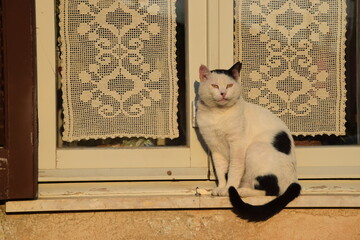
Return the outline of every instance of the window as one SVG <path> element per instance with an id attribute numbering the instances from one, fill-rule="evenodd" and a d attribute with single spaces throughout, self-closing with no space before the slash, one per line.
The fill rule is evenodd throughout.
<path id="1" fill-rule="evenodd" d="M 299 179 L 310 179 L 359 178 L 359 159 L 360 153 L 359 140 L 359 125 L 355 126 L 359 119 L 359 73 L 355 66 L 358 65 L 358 55 L 355 56 L 353 49 L 358 49 L 357 45 L 358 41 L 355 40 L 358 27 L 354 25 L 358 16 L 358 6 L 355 1 L 346 1 L 347 5 L 347 19 L 348 23 L 346 56 L 347 63 L 346 67 L 347 97 L 348 97 L 346 110 L 347 118 L 347 135 L 338 137 L 332 136 L 301 137 L 303 136 L 296 137 L 298 147 L 296 148 L 297 155 L 298 173 Z M 208 63 L 211 68 L 225 68 L 232 65 L 233 61 L 232 57 L 233 51 L 233 18 L 226 14 L 232 11 L 233 7 L 233 1 L 225 1 L 219 2 L 215 1 L 208 4 L 209 15 L 208 28 L 209 39 L 208 40 Z M 305 142 L 312 140 L 308 143 L 303 146 Z M 317 146 L 310 145 L 316 142 Z"/>
<path id="2" fill-rule="evenodd" d="M 39 117 L 40 121 L 39 150 L 39 181 L 74 181 L 103 180 L 141 180 L 208 179 L 208 159 L 197 138 L 196 131 L 192 126 L 192 104 L 194 97 L 194 86 L 190 79 L 196 79 L 193 68 L 206 60 L 206 50 L 204 46 L 189 45 L 187 52 L 184 45 L 187 32 L 193 32 L 191 36 L 198 39 L 205 39 L 205 34 L 201 35 L 207 29 L 203 24 L 187 25 L 189 29 L 184 29 L 185 23 L 185 1 L 176 1 L 177 17 L 177 62 L 179 83 L 179 110 L 178 114 L 180 134 L 179 138 L 171 141 L 159 139 L 128 139 L 120 138 L 100 140 L 69 142 L 62 141 L 61 137 L 63 126 L 62 111 L 61 107 L 56 108 L 61 97 L 57 72 L 57 66 L 62 66 L 56 60 L 56 32 L 54 26 L 56 26 L 54 15 L 56 6 L 51 2 L 38 4 L 38 28 L 37 35 L 39 50 L 38 58 L 39 86 Z M 189 13 L 189 17 L 194 18 L 205 23 L 204 15 Z M 144 143 L 150 147 L 143 146 L 132 148 L 125 145 Z M 185 57 L 188 61 L 185 65 Z M 195 3 L 187 3 L 191 5 Z"/>
<path id="3" fill-rule="evenodd" d="M 194 111 L 192 103 L 195 98 L 195 83 L 198 79 L 198 68 L 200 64 L 206 64 L 211 68 L 226 68 L 233 64 L 234 44 L 234 18 L 232 14 L 234 10 L 234 0 L 200 0 L 196 1 L 178 1 L 184 6 L 185 22 L 185 45 L 186 113 L 186 145 L 145 147 L 141 148 L 87 147 L 81 146 L 95 143 L 77 143 L 72 146 L 59 140 L 59 114 L 57 106 L 57 58 L 56 23 L 55 13 L 56 5 L 50 1 L 42 2 L 36 5 L 37 33 L 38 98 L 39 134 L 39 176 L 40 188 L 45 196 L 64 197 L 63 192 L 67 192 L 71 195 L 79 189 L 79 181 L 82 188 L 86 188 L 84 196 L 101 196 L 104 185 L 108 189 L 115 189 L 108 194 L 121 194 L 125 192 L 131 195 L 126 201 L 135 201 L 134 195 L 153 194 L 152 190 L 146 190 L 155 186 L 164 187 L 156 196 L 149 197 L 154 201 L 159 200 L 159 195 L 175 192 L 183 196 L 190 193 L 192 198 L 179 198 L 182 203 L 177 205 L 169 206 L 153 205 L 158 208 L 187 207 L 226 207 L 231 206 L 222 198 L 211 198 L 207 196 L 209 188 L 214 186 L 214 181 L 181 181 L 177 183 L 163 181 L 154 183 L 147 180 L 204 180 L 213 179 L 207 153 L 203 149 L 197 137 L 196 128 L 193 124 Z M 358 139 L 354 145 L 304 146 L 300 146 L 296 149 L 299 178 L 303 180 L 304 185 L 310 189 L 314 179 L 320 179 L 321 183 L 327 186 L 329 179 L 352 179 L 351 184 L 357 184 L 360 177 L 360 149 Z M 354 11 L 360 7 L 354 1 L 348 0 L 349 22 L 355 22 L 359 15 Z M 348 66 L 347 71 L 352 71 L 355 78 L 351 78 L 356 87 L 357 96 L 359 92 L 359 81 L 358 68 Z M 349 116 L 354 117 L 359 110 L 358 97 L 349 97 L 353 107 Z M 126 181 L 129 180 L 144 181 L 140 191 L 136 181 L 129 182 L 125 187 L 119 186 L 116 181 Z M 311 202 L 311 200 L 301 202 L 297 206 L 320 206 Z M 349 62 L 358 64 L 358 54 L 349 58 Z M 323 139 L 314 138 L 310 140 L 323 143 L 330 139 Z M 347 50 L 358 49 L 358 41 L 351 41 L 354 47 Z M 331 191 L 344 183 L 337 181 Z M 358 26 L 354 26 L 352 31 L 359 31 Z M 359 131 L 359 125 L 352 129 Z M 119 204 L 111 208 L 123 207 Z M 137 208 L 147 208 L 140 204 Z M 198 198 L 201 194 L 206 195 L 202 198 Z M 309 140 L 302 138 L 298 140 Z M 348 206 L 359 206 L 354 204 Z"/>
<path id="4" fill-rule="evenodd" d="M 297 150 L 298 168 L 299 177 L 303 179 L 314 178 L 358 178 L 359 146 L 359 101 L 359 77 L 356 67 L 358 57 L 353 50 L 358 48 L 356 39 L 356 29 L 355 23 L 358 18 L 356 1 L 322 1 L 310 3 L 312 13 L 303 7 L 308 5 L 304 2 L 289 1 L 277 4 L 265 3 L 254 1 L 248 6 L 242 6 L 250 1 L 234 1 L 244 8 L 241 16 L 243 20 L 241 31 L 248 28 L 250 32 L 247 47 L 254 48 L 253 42 L 260 38 L 258 46 L 268 54 L 272 53 L 262 46 L 263 42 L 275 45 L 265 45 L 272 48 L 273 58 L 267 60 L 283 64 L 283 57 L 275 54 L 281 52 L 284 56 L 296 48 L 277 48 L 277 44 L 284 41 L 298 42 L 303 45 L 309 39 L 311 44 L 322 49 L 322 44 L 333 44 L 322 40 L 318 42 L 317 37 L 325 36 L 329 40 L 331 36 L 327 29 L 329 17 L 332 11 L 333 16 L 339 16 L 346 3 L 346 18 L 347 24 L 340 18 L 334 17 L 336 24 L 346 25 L 346 43 L 345 54 L 346 66 L 343 61 L 339 67 L 347 66 L 344 76 L 338 75 L 338 79 L 345 78 L 346 86 L 346 116 L 345 133 L 339 136 L 331 135 L 317 135 L 313 137 L 299 135 L 294 137 L 298 146 Z M 277 82 L 275 98 L 274 108 L 281 106 L 275 102 L 281 102 L 277 96 L 278 92 L 292 97 L 285 103 L 290 106 L 296 102 L 296 94 L 291 94 L 296 91 L 301 92 L 301 85 L 298 80 L 301 76 L 301 69 L 297 69 L 300 73 L 296 77 L 281 75 L 281 77 L 286 78 L 289 86 L 281 87 L 281 80 Z M 325 51 L 324 55 L 316 60 L 316 56 L 302 52 L 299 47 L 296 61 L 309 61 L 309 56 L 320 73 L 330 56 L 330 50 Z M 274 40 L 273 34 L 278 31 L 289 35 L 280 41 Z M 320 86 L 307 91 L 303 97 L 299 94 L 299 98 L 317 94 L 313 92 L 322 88 Z M 292 16 L 294 26 L 288 25 L 281 19 L 285 16 Z M 267 89 L 258 85 L 257 91 L 262 90 L 267 99 L 271 97 Z M 308 25 L 305 20 L 307 14 L 314 14 L 312 23 Z M 322 127 L 327 120 L 320 122 L 313 122 L 311 126 Z M 247 57 L 254 65 L 259 58 L 257 53 L 255 58 Z M 270 24 L 265 21 L 273 17 L 276 21 Z M 326 110 L 317 115 L 317 119 L 326 114 Z M 260 104 L 267 105 L 267 101 L 258 100 Z M 294 60 L 293 55 L 286 60 L 289 62 Z M 261 71 L 262 77 L 270 77 Z M 251 27 L 245 24 L 255 22 Z M 306 110 L 307 106 L 302 106 L 301 110 Z M 247 97 L 251 101 L 255 97 Z M 309 37 L 304 38 L 301 33 Z M 337 3 L 340 7 L 335 9 Z M 317 79 L 322 79 L 319 75 Z M 341 99 L 339 94 L 337 99 Z M 324 100 L 319 100 L 316 104 Z"/>

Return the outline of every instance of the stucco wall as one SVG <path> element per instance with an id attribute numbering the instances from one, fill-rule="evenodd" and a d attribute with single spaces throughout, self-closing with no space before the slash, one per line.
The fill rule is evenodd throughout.
<path id="1" fill-rule="evenodd" d="M 97 239 L 113 240 L 128 239 L 169 239 L 173 240 L 182 239 L 220 239 L 224 240 L 231 239 L 284 239 L 288 240 L 297 239 L 316 239 L 337 240 L 360 239 L 360 209 L 287 209 L 266 222 L 256 223 L 249 223 L 238 218 L 229 210 L 200 210 L 156 211 L 128 211 L 94 212 L 23 214 L 4 214 L 4 206 L 1 207 L 0 221 L 1 225 L 0 232 L 0 239 L 11 240 L 29 240 L 84 239 L 88 240 Z"/>

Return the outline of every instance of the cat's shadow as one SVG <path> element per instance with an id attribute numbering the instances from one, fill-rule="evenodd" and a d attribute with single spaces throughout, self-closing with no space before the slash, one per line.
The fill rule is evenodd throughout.
<path id="1" fill-rule="evenodd" d="M 197 126 L 193 129 L 195 129 L 196 137 L 197 135 L 198 140 L 200 143 L 205 152 L 209 152 L 209 150 L 200 132 L 198 127 Z M 195 97 L 194 102 L 194 106 L 193 106 L 195 109 L 194 113 L 196 114 L 197 105 L 198 99 L 199 101 L 199 96 L 198 92 L 200 84 L 198 81 L 195 81 L 194 84 Z M 196 120 L 196 115 L 195 117 L 195 122 Z"/>

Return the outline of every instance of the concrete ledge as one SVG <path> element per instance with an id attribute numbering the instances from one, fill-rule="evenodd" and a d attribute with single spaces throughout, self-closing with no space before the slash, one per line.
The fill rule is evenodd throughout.
<path id="1" fill-rule="evenodd" d="M 227 197 L 217 197 L 211 196 L 211 190 L 216 184 L 211 181 L 182 181 L 178 182 L 134 182 L 100 183 L 71 183 L 49 184 L 40 184 L 39 197 L 37 200 L 20 201 L 10 201 L 6 203 L 6 213 L 32 212 L 75 211 L 114 210 L 132 210 L 161 209 L 195 209 L 228 208 L 232 207 Z M 360 180 L 349 180 L 343 181 L 339 180 L 325 181 L 316 180 L 306 181 L 300 181 L 303 188 L 302 195 L 287 206 L 293 208 L 360 208 Z M 244 201 L 257 205 L 264 204 L 274 197 L 252 197 L 244 198 Z"/>

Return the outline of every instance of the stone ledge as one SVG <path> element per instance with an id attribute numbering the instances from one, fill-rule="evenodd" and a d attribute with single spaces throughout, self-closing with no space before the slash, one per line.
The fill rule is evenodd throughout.
<path id="1" fill-rule="evenodd" d="M 211 190 L 216 184 L 211 181 L 181 181 L 177 182 L 132 182 L 110 183 L 77 183 L 43 184 L 39 184 L 39 197 L 37 200 L 17 201 L 12 201 L 6 202 L 6 212 L 10 213 L 23 212 L 81 211 L 120 210 L 172 209 L 196 209 L 229 208 L 231 207 L 228 197 L 217 197 L 211 196 Z M 360 208 L 360 180 L 334 180 L 330 181 L 322 180 L 305 180 L 300 182 L 303 188 L 302 195 L 287 206 L 291 208 Z M 274 197 L 252 197 L 244 198 L 244 201 L 257 205 L 267 202 Z"/>

